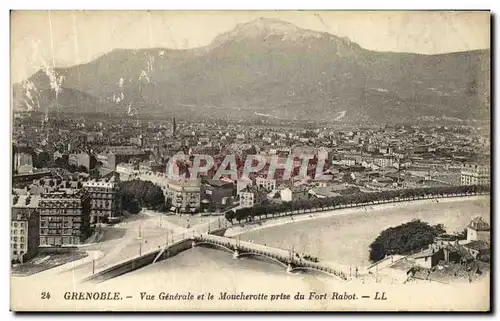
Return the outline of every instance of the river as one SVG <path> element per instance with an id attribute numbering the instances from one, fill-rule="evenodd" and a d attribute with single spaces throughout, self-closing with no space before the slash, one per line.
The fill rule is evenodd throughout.
<path id="1" fill-rule="evenodd" d="M 380 210 L 367 209 L 354 214 L 336 216 L 277 226 L 244 233 L 240 236 L 240 240 L 251 240 L 255 242 L 285 249 L 294 244 L 295 251 L 307 253 L 318 257 L 323 260 L 334 261 L 355 266 L 367 264 L 368 246 L 383 229 L 417 218 L 432 224 L 442 223 L 448 232 L 461 231 L 473 217 L 480 215 L 489 222 L 490 209 L 488 198 L 471 200 L 457 200 L 428 204 L 402 204 L 398 207 Z M 155 289 L 183 292 L 217 292 L 226 291 L 230 293 L 247 292 L 272 292 L 281 289 L 294 289 L 290 292 L 320 292 L 334 288 L 345 287 L 340 282 L 321 275 L 288 275 L 280 265 L 248 258 L 235 260 L 230 253 L 210 248 L 196 247 L 172 258 L 138 270 L 104 283 L 111 287 L 127 284 L 148 284 Z M 179 307 L 189 307 L 189 303 L 180 303 Z M 344 303 L 343 308 L 349 308 L 349 303 Z M 228 304 L 220 306 L 234 307 Z M 262 308 L 266 307 L 263 302 Z"/>
<path id="2" fill-rule="evenodd" d="M 91 287 L 84 286 L 94 291 L 119 291 L 124 295 L 132 296 L 128 305 L 125 301 L 110 301 L 105 304 L 96 301 L 80 302 L 62 301 L 60 307 L 95 310 L 101 308 L 123 310 L 242 310 L 246 309 L 257 310 L 367 310 L 374 309 L 391 310 L 403 306 L 407 309 L 421 310 L 438 309 L 485 309 L 490 285 L 485 279 L 481 284 L 453 285 L 429 284 L 377 284 L 345 283 L 327 276 L 312 274 L 291 275 L 286 273 L 283 267 L 274 263 L 247 258 L 233 259 L 231 254 L 220 250 L 202 247 L 195 247 L 176 256 Z M 333 261 L 354 266 L 368 265 L 368 246 L 382 230 L 417 218 L 432 224 L 442 223 L 448 232 L 462 230 L 472 218 L 479 215 L 490 222 L 490 207 L 488 197 L 469 199 L 457 199 L 427 204 L 400 204 L 395 207 L 374 210 L 370 207 L 348 214 L 310 220 L 241 233 L 240 239 L 287 249 L 293 244 L 295 251 L 308 253 L 325 261 Z M 333 291 L 373 295 L 377 291 L 385 291 L 389 297 L 388 301 L 309 301 L 307 297 L 311 292 L 324 293 Z M 254 294 L 263 293 L 278 295 L 284 293 L 292 297 L 298 292 L 306 294 L 305 300 L 248 301 L 240 300 L 232 301 L 218 300 L 221 293 L 238 294 L 242 292 Z M 186 294 L 190 292 L 196 295 L 212 293 L 216 300 L 158 301 L 139 300 L 140 292 L 147 292 L 157 296 L 160 292 Z M 463 293 L 459 298 L 455 293 Z"/>

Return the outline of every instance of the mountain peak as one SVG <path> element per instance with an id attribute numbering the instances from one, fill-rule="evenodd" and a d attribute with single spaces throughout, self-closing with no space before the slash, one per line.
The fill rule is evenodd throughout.
<path id="1" fill-rule="evenodd" d="M 281 33 L 299 32 L 301 29 L 288 22 L 283 21 L 278 19 L 270 18 L 264 18 L 262 17 L 257 19 L 252 20 L 246 23 L 241 23 L 236 26 L 235 31 L 244 32 L 258 31 L 262 32 Z"/>
<path id="2" fill-rule="evenodd" d="M 237 24 L 233 30 L 222 34 L 215 38 L 213 44 L 219 45 L 229 41 L 243 41 L 256 38 L 267 38 L 273 36 L 280 37 L 283 41 L 287 40 L 294 41 L 300 40 L 306 38 L 319 38 L 325 35 L 324 33 L 310 30 L 302 29 L 288 22 L 282 20 L 271 18 L 265 18 L 261 17 L 250 21 L 249 22 Z"/>

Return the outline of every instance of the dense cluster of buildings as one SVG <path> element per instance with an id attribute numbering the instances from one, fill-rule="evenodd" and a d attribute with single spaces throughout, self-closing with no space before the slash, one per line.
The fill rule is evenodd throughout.
<path id="1" fill-rule="evenodd" d="M 55 179 L 48 175 L 40 179 L 33 179 L 30 184 L 26 183 L 24 188 L 14 188 L 12 197 L 11 210 L 11 250 L 12 260 L 22 262 L 28 260 L 38 252 L 39 247 L 72 247 L 80 245 L 88 238 L 93 231 L 92 227 L 101 222 L 110 222 L 113 218 L 122 216 L 121 197 L 117 184 L 113 178 L 98 181 L 92 180 L 85 176 L 71 179 Z"/>
<path id="2" fill-rule="evenodd" d="M 170 211 L 175 213 L 218 212 L 237 207 L 251 207 L 266 202 L 281 202 L 330 197 L 356 192 L 371 192 L 407 188 L 461 185 L 489 185 L 489 139 L 484 138 L 480 129 L 469 126 L 385 126 L 313 129 L 253 126 L 210 122 L 200 123 L 178 122 L 174 120 L 143 121 L 127 118 L 46 118 L 42 122 L 35 116 L 27 116 L 14 119 L 12 162 L 14 196 L 18 201 L 13 203 L 12 226 L 12 255 L 23 261 L 39 246 L 73 246 L 81 243 L 89 226 L 111 220 L 122 215 L 122 205 L 118 182 L 136 179 L 151 181 L 162 189 Z M 214 174 L 227 155 L 233 155 L 238 161 L 238 178 L 226 175 L 214 180 Z M 257 154 L 267 162 L 261 171 L 247 176 L 241 175 L 245 158 Z M 196 177 L 189 177 L 193 167 L 193 160 L 200 155 L 208 155 L 214 159 L 214 166 Z M 270 162 L 275 158 L 280 165 L 287 164 L 290 158 L 292 175 L 286 178 L 283 169 L 277 169 L 275 175 L 269 176 Z M 314 178 L 320 160 L 326 160 L 319 172 L 331 176 L 331 180 L 319 181 Z M 299 159 L 306 154 L 312 159 L 303 178 L 296 175 L 304 169 Z M 173 179 L 167 175 L 170 165 L 177 174 L 187 174 L 189 179 Z M 182 161 L 171 162 L 174 157 Z"/>

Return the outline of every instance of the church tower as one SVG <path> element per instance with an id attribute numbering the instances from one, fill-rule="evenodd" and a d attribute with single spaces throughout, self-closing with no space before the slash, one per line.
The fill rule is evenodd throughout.
<path id="1" fill-rule="evenodd" d="M 176 135 L 176 129 L 177 129 L 175 117 L 173 117 L 172 130 L 172 136 L 175 137 Z"/>

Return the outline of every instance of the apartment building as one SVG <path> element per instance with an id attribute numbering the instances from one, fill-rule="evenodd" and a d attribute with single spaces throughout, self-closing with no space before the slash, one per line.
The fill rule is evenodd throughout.
<path id="1" fill-rule="evenodd" d="M 196 180 L 168 180 L 167 187 L 167 197 L 171 199 L 171 210 L 177 213 L 190 213 L 197 212 L 200 207 L 201 181 L 200 179 Z"/>
<path id="2" fill-rule="evenodd" d="M 255 185 L 259 188 L 264 188 L 269 191 L 273 191 L 276 190 L 276 180 L 274 179 L 269 179 L 261 177 L 257 177 L 256 179 L 256 183 Z"/>
<path id="3" fill-rule="evenodd" d="M 489 167 L 477 165 L 467 164 L 462 167 L 460 179 L 461 185 L 490 185 L 490 174 Z"/>
<path id="4" fill-rule="evenodd" d="M 267 195 L 265 190 L 257 188 L 258 187 L 253 186 L 249 186 L 243 190 L 239 193 L 240 205 L 242 207 L 253 207 L 253 206 L 261 204 L 263 201 L 267 199 Z"/>
<path id="5" fill-rule="evenodd" d="M 83 189 L 65 189 L 59 191 L 48 193 L 42 193 L 39 201 L 40 221 L 40 246 L 69 246 L 81 244 L 84 240 L 89 227 L 91 200 L 90 195 Z"/>
<path id="6" fill-rule="evenodd" d="M 90 210 L 90 223 L 92 224 L 106 221 L 107 220 L 122 215 L 122 200 L 118 184 L 113 180 L 108 181 L 88 181 L 83 183 L 83 188 L 89 193 L 91 201 Z"/>
<path id="7" fill-rule="evenodd" d="M 11 225 L 11 260 L 17 261 L 22 263 L 28 260 L 36 254 L 39 246 L 39 212 L 38 208 L 39 198 L 38 196 L 23 195 L 13 195 L 12 198 Z"/>

